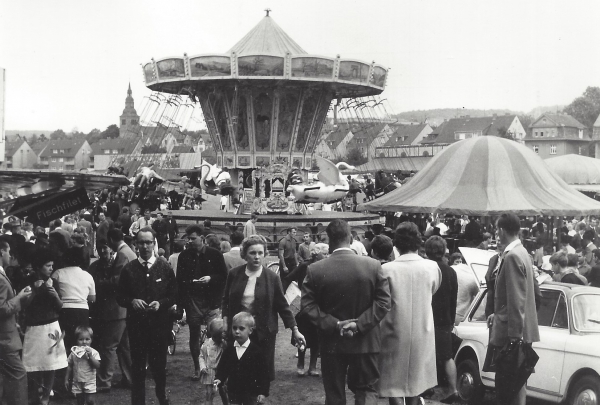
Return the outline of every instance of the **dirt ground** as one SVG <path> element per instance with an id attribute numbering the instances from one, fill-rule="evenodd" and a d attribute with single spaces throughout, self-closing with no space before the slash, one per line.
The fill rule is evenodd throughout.
<path id="1" fill-rule="evenodd" d="M 276 369 L 276 379 L 271 385 L 270 395 L 266 402 L 271 405 L 322 405 L 326 402 L 321 377 L 297 377 L 296 370 L 295 348 L 290 345 L 290 331 L 285 329 L 280 322 L 280 330 L 277 340 L 275 365 Z M 201 392 L 199 383 L 190 380 L 193 367 L 189 352 L 189 329 L 184 325 L 177 336 L 177 345 L 175 355 L 168 355 L 168 365 L 167 388 L 169 396 L 173 405 L 201 404 L 200 397 Z M 96 405 L 130 405 L 130 391 L 123 389 L 114 389 L 108 393 L 97 394 L 95 400 Z M 149 377 L 146 381 L 146 404 L 151 405 L 158 405 L 154 392 L 154 382 Z M 74 398 L 57 398 L 52 398 L 51 403 L 65 405 L 77 405 Z M 444 394 L 437 388 L 436 393 L 432 400 L 426 400 L 426 404 L 440 404 L 439 400 Z M 495 405 L 493 395 L 488 394 L 482 405 Z M 347 390 L 347 399 L 348 405 L 354 403 L 352 393 Z M 527 405 L 543 405 L 540 401 L 527 400 Z M 218 395 L 214 401 L 214 405 L 223 405 Z M 382 405 L 389 403 L 384 399 L 380 399 L 377 404 Z M 118 381 L 120 377 L 117 372 L 113 380 Z"/>

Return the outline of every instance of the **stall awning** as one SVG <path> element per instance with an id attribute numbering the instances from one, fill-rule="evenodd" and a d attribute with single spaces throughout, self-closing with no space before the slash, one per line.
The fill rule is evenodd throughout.
<path id="1" fill-rule="evenodd" d="M 346 174 L 373 173 L 382 170 L 386 172 L 409 171 L 418 171 L 425 167 L 432 157 L 406 157 L 404 158 L 375 158 L 364 164 L 358 166 L 353 170 L 347 170 L 341 171 Z"/>

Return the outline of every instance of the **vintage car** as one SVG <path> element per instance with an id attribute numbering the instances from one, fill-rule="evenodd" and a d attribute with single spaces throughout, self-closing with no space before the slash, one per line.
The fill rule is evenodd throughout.
<path id="1" fill-rule="evenodd" d="M 549 282 L 540 284 L 542 298 L 538 313 L 540 340 L 532 345 L 539 356 L 539 360 L 527 383 L 527 396 L 557 403 L 562 402 L 575 405 L 598 405 L 600 400 L 600 288 Z M 486 389 L 492 389 L 494 385 L 494 373 L 482 372 L 489 339 L 489 332 L 486 324 L 485 307 L 487 296 L 485 288 L 481 290 L 473 302 L 465 320 L 458 325 L 457 333 L 463 340 L 456 355 L 457 375 L 459 395 L 465 401 L 471 404 L 480 404 Z"/>

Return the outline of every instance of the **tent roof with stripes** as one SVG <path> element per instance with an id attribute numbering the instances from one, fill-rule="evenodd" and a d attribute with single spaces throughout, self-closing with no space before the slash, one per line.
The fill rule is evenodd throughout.
<path id="1" fill-rule="evenodd" d="M 549 168 L 537 154 L 517 142 L 493 136 L 484 136 L 457 142 L 451 145 L 438 154 L 409 182 L 401 188 L 365 204 L 360 205 L 358 209 L 372 211 L 397 211 L 417 213 L 432 212 L 459 215 L 473 215 L 477 216 L 498 215 L 504 212 L 512 212 L 520 216 L 539 215 L 600 215 L 600 203 L 580 193 L 570 186 Z"/>

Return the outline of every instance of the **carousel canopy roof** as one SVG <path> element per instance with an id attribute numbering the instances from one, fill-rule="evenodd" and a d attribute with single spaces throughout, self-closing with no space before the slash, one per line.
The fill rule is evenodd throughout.
<path id="1" fill-rule="evenodd" d="M 600 188 L 600 159 L 593 158 L 574 154 L 570 154 L 562 156 L 546 159 L 545 162 L 560 178 L 580 191 L 598 191 Z"/>
<path id="2" fill-rule="evenodd" d="M 226 53 L 236 52 L 238 56 L 249 55 L 269 54 L 285 56 L 288 52 L 291 54 L 305 54 L 307 53 L 289 36 L 279 27 L 272 18 L 267 15 L 249 32 Z"/>
<path id="3" fill-rule="evenodd" d="M 428 212 L 478 216 L 498 215 L 504 212 L 512 212 L 520 216 L 539 215 L 588 215 L 600 213 L 600 203 L 576 191 L 551 170 L 538 155 L 524 146 L 513 141 L 493 136 L 484 136 L 457 142 L 451 145 L 435 156 L 423 170 L 404 186 L 370 202 L 359 206 L 361 210 L 378 211 Z"/>

